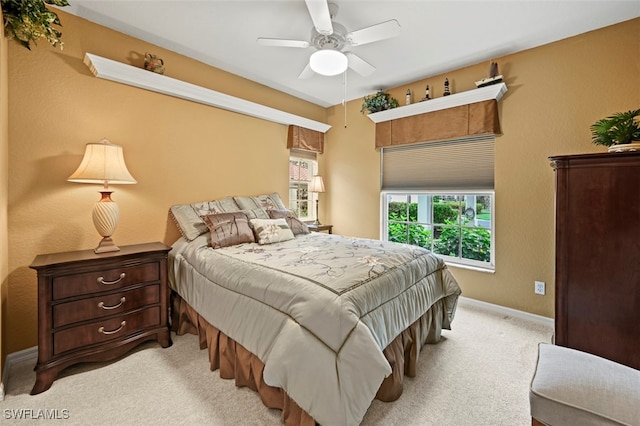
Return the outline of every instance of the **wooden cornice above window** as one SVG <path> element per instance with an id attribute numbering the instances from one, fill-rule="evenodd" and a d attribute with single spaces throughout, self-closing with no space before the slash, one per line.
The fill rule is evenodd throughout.
<path id="1" fill-rule="evenodd" d="M 290 125 L 288 128 L 287 149 L 298 149 L 316 152 L 319 153 L 323 153 L 324 145 L 324 133 L 295 125 Z"/>
<path id="2" fill-rule="evenodd" d="M 498 111 L 497 102 L 506 91 L 506 84 L 497 85 L 436 99 L 373 114 L 371 118 L 376 124 L 376 147 L 385 147 L 432 141 L 453 139 L 476 135 L 491 134 L 501 134 Z"/>

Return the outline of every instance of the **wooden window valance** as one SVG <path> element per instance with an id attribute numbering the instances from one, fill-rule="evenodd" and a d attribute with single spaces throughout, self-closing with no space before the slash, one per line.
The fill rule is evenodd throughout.
<path id="1" fill-rule="evenodd" d="M 324 133 L 295 125 L 289 125 L 288 129 L 287 148 L 290 149 L 298 149 L 316 152 L 319 153 L 323 153 L 324 147 Z"/>
<path id="2" fill-rule="evenodd" d="M 498 112 L 497 101 L 493 99 L 431 112 L 376 123 L 375 138 L 376 148 L 458 138 L 474 135 L 491 134 L 501 134 Z"/>

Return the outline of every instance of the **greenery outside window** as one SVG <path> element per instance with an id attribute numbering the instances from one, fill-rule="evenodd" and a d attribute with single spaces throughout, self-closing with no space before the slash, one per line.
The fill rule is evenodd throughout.
<path id="1" fill-rule="evenodd" d="M 418 191 L 406 192 L 384 191 L 382 195 L 383 213 L 383 239 L 391 241 L 424 247 L 443 257 L 446 263 L 494 271 L 494 191 L 450 191 L 446 192 Z"/>
<path id="2" fill-rule="evenodd" d="M 315 209 L 309 207 L 313 207 L 316 194 L 308 191 L 308 187 L 313 176 L 317 171 L 317 161 L 309 159 L 291 156 L 289 163 L 289 208 L 297 214 L 300 219 L 306 221 L 315 220 Z"/>

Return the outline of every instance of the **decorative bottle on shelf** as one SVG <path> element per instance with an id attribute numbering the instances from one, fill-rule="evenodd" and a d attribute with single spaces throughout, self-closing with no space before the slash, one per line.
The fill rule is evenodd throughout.
<path id="1" fill-rule="evenodd" d="M 447 96 L 451 94 L 450 91 L 449 86 L 449 82 L 448 78 L 445 78 L 444 87 L 444 91 L 443 96 Z"/>
<path id="2" fill-rule="evenodd" d="M 491 78 L 495 78 L 498 74 L 498 64 L 495 62 L 491 61 L 490 66 L 489 77 Z"/>
<path id="3" fill-rule="evenodd" d="M 411 103 L 411 90 L 409 89 L 407 89 L 406 96 L 406 105 L 412 104 Z"/>
<path id="4" fill-rule="evenodd" d="M 429 100 L 430 98 L 430 89 L 428 84 L 426 85 L 425 94 L 425 100 Z"/>

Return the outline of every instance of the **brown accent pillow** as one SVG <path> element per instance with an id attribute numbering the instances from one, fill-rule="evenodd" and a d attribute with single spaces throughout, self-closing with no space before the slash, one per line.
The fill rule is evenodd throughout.
<path id="1" fill-rule="evenodd" d="M 273 219 L 284 218 L 292 231 L 294 235 L 308 234 L 309 232 L 307 225 L 303 222 L 298 219 L 293 211 L 285 209 L 283 210 L 266 210 L 272 220 Z"/>
<path id="2" fill-rule="evenodd" d="M 227 213 L 212 214 L 201 217 L 209 229 L 211 237 L 211 245 L 213 249 L 231 246 L 239 244 L 255 242 L 254 234 L 251 228 L 246 214 L 239 212 Z"/>

